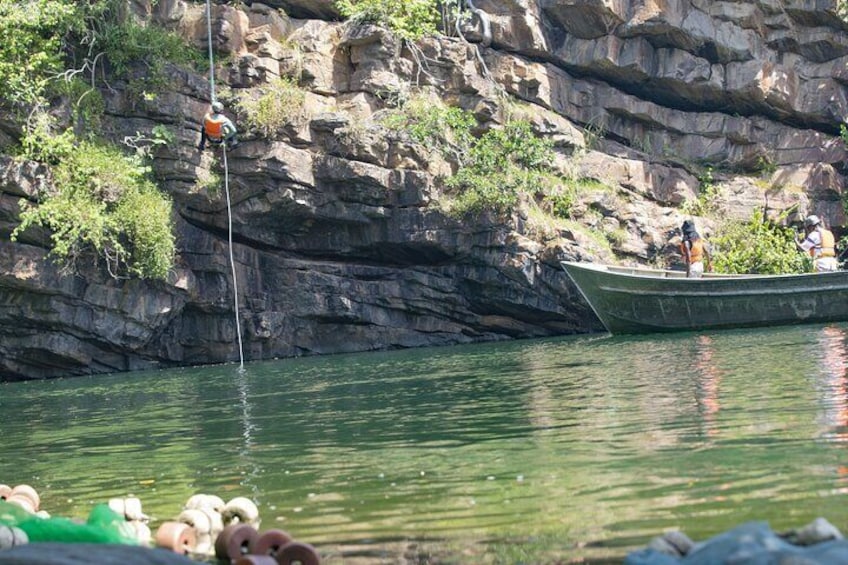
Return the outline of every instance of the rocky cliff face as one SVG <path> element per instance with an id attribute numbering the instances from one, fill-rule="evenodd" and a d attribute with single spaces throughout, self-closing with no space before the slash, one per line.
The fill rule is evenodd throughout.
<path id="1" fill-rule="evenodd" d="M 723 216 L 747 217 L 754 206 L 818 213 L 836 228 L 845 224 L 842 202 L 845 150 L 838 128 L 847 113 L 848 26 L 837 17 L 833 2 L 672 0 L 476 0 L 477 13 L 455 37 L 427 38 L 411 49 L 380 28 L 342 24 L 331 0 L 215 3 L 212 22 L 219 88 L 243 92 L 282 75 L 294 76 L 307 93 L 302 114 L 276 135 L 243 134 L 240 146 L 227 155 L 240 318 L 247 360 L 566 334 L 601 329 L 557 264 L 562 259 L 657 261 L 669 253 L 667 233 L 684 219 L 680 205 L 699 197 L 698 171 L 713 165 Z M 179 263 L 168 282 L 114 280 L 91 265 L 65 275 L 47 258 L 44 237 L 13 244 L 7 236 L 18 222 L 18 199 L 31 198 L 52 179 L 47 167 L 3 157 L 0 167 L 0 380 L 54 377 L 238 359 L 228 247 L 228 217 L 224 190 L 201 189 L 201 180 L 221 171 L 221 154 L 197 152 L 199 121 L 210 99 L 208 77 L 173 68 L 168 90 L 149 101 L 134 101 L 119 83 L 103 89 L 107 103 L 106 136 L 117 140 L 165 124 L 179 142 L 155 153 L 154 173 L 176 203 Z M 412 86 L 435 88 L 441 97 L 474 112 L 482 123 L 498 122 L 504 94 L 520 103 L 537 132 L 555 139 L 559 166 L 574 177 L 596 179 L 615 189 L 584 192 L 572 223 L 541 230 L 521 212 L 510 220 L 455 221 L 439 211 L 440 177 L 450 165 L 416 145 L 388 136 L 375 118 L 387 105 L 387 96 Z M 203 49 L 207 46 L 204 2 L 133 0 L 135 16 L 180 31 Z M 18 134 L 12 124 L 0 123 L 0 146 L 12 143 Z M 592 235 L 616 233 L 609 246 Z"/>

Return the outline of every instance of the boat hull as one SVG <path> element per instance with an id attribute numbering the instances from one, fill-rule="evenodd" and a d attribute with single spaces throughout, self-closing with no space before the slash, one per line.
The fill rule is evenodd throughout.
<path id="1" fill-rule="evenodd" d="M 684 273 L 668 271 L 609 267 L 590 263 L 561 262 L 563 267 L 609 332 L 614 334 L 683 331 L 843 321 L 848 321 L 848 271 L 794 275 L 760 275 L 706 276 L 700 279 L 687 279 Z"/>

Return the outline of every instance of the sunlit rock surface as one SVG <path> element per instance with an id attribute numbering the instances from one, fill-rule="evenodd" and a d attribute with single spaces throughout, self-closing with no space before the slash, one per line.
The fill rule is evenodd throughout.
<path id="1" fill-rule="evenodd" d="M 476 1 L 491 27 L 490 43 L 478 17 L 462 27 L 462 37 L 425 38 L 413 50 L 379 27 L 344 25 L 330 0 L 215 3 L 212 24 L 218 86 L 235 94 L 283 76 L 293 76 L 306 91 L 303 111 L 273 136 L 242 131 L 240 147 L 227 155 L 240 318 L 247 360 L 304 355 L 560 335 L 602 328 L 559 266 L 559 260 L 657 262 L 672 256 L 668 235 L 685 218 L 680 206 L 700 196 L 699 174 L 709 165 L 720 192 L 721 216 L 747 218 L 755 207 L 766 207 L 769 215 L 818 213 L 839 233 L 845 221 L 842 203 L 846 151 L 838 130 L 846 114 L 848 27 L 837 17 L 834 2 L 763 2 L 540 0 Z M 222 156 L 214 151 L 198 154 L 199 122 L 210 100 L 208 76 L 171 68 L 168 89 L 149 101 L 133 99 L 119 81 L 102 88 L 107 107 L 103 133 L 117 141 L 164 124 L 178 141 L 156 151 L 153 166 L 160 185 L 175 201 L 179 254 L 176 269 L 165 283 L 113 279 L 93 262 L 66 274 L 47 258 L 49 234 L 32 231 L 13 243 L 8 236 L 17 224 L 20 198 L 32 199 L 53 183 L 48 168 L 0 157 L 0 369 L 0 380 L 52 377 L 237 360 L 238 356 L 228 244 L 228 214 L 222 182 Z M 444 178 L 456 164 L 385 131 L 378 119 L 393 98 L 415 86 L 432 88 L 438 97 L 474 113 L 484 128 L 502 122 L 501 92 L 522 103 L 515 110 L 556 143 L 558 169 L 565 175 L 599 181 L 612 189 L 584 191 L 569 225 L 543 225 L 522 211 L 509 218 L 452 219 L 439 210 Z M 201 50 L 207 46 L 204 2 L 133 0 L 134 15 L 182 33 Z M 21 132 L 0 115 L 0 146 L 10 146 Z M 711 220 L 698 220 L 709 233 Z"/>

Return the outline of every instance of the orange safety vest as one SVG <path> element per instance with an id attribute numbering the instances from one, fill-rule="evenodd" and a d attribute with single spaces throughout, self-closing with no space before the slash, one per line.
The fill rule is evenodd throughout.
<path id="1" fill-rule="evenodd" d="M 810 256 L 814 258 L 825 257 L 836 257 L 835 248 L 835 239 L 831 231 L 821 227 L 822 228 L 817 228 L 821 237 L 821 243 L 816 245 L 809 250 Z"/>
<path id="2" fill-rule="evenodd" d="M 204 121 L 204 128 L 208 138 L 219 141 L 223 138 L 223 126 L 229 122 L 228 118 L 221 114 L 210 114 L 206 114 Z"/>
<path id="3" fill-rule="evenodd" d="M 703 261 L 704 257 L 704 246 L 703 239 L 700 238 L 688 241 L 689 245 L 688 252 L 689 260 L 689 264 Z M 681 252 L 685 258 L 687 255 L 687 241 L 683 241 L 680 245 Z"/>

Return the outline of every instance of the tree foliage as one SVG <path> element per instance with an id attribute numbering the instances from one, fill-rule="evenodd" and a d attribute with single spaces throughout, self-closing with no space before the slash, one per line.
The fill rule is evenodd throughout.
<path id="1" fill-rule="evenodd" d="M 75 2 L 68 0 L 36 0 L 25 2 L 17 0 L 0 0 L 0 82 L 3 86 L 1 97 L 14 104 L 31 104 L 40 98 L 49 79 L 64 69 L 63 47 L 70 34 L 84 29 L 84 10 Z"/>
<path id="2" fill-rule="evenodd" d="M 302 114 L 305 100 L 305 91 L 300 88 L 292 78 L 280 77 L 252 91 L 248 91 L 239 96 L 238 107 L 248 129 L 256 130 L 266 136 L 273 136 L 286 125 L 294 121 Z"/>
<path id="3" fill-rule="evenodd" d="M 489 130 L 474 142 L 470 150 L 468 162 L 452 177 L 447 180 L 447 185 L 460 191 L 455 203 L 455 212 L 459 214 L 474 213 L 490 210 L 500 214 L 509 213 L 516 205 L 522 195 L 534 196 L 544 193 L 550 165 L 553 160 L 552 141 L 535 135 L 528 121 L 515 121 L 506 123 L 503 127 Z"/>
<path id="4" fill-rule="evenodd" d="M 13 241 L 33 225 L 50 229 L 52 244 L 51 254 L 69 269 L 91 249 L 105 260 L 110 272 L 115 276 L 133 275 L 145 278 L 164 278 L 172 266 L 175 247 L 171 216 L 171 201 L 159 192 L 148 176 L 149 170 L 139 158 L 126 156 L 114 147 L 85 141 L 71 148 L 63 136 L 58 136 L 48 155 L 61 155 L 61 161 L 53 168 L 57 193 L 44 195 L 37 205 L 21 200 L 21 223 L 12 234 Z"/>
<path id="5" fill-rule="evenodd" d="M 437 31 L 437 25 L 440 19 L 440 13 L 437 0 L 336 0 L 336 6 L 342 16 L 355 22 L 364 23 L 368 22 L 384 26 L 403 39 L 414 41 L 426 35 L 434 35 Z"/>
<path id="6" fill-rule="evenodd" d="M 795 233 L 791 228 L 781 226 L 765 218 L 762 210 L 758 208 L 747 221 L 729 221 L 722 225 L 711 239 L 713 250 L 713 264 L 716 271 L 724 273 L 778 274 L 809 272 L 812 268 L 809 256 L 799 251 L 794 241 Z"/>
<path id="7" fill-rule="evenodd" d="M 49 229 L 53 254 L 67 269 L 92 252 L 105 261 L 112 275 L 164 278 L 172 266 L 175 250 L 170 199 L 158 191 L 143 161 L 144 153 L 129 157 L 117 147 L 96 139 L 104 107 L 103 98 L 93 85 L 107 76 L 125 80 L 132 94 L 145 94 L 165 86 L 164 69 L 165 62 L 190 63 L 196 59 L 196 50 L 188 49 L 180 37 L 155 26 L 144 26 L 121 16 L 126 11 L 122 0 L 26 0 L 0 0 L 0 85 L 0 102 L 19 111 L 15 115 L 25 117 L 19 151 L 24 157 L 49 164 L 53 169 L 56 190 L 39 196 L 38 202 L 22 201 L 21 223 L 13 233 L 14 240 L 34 225 Z M 69 102 L 71 123 L 60 123 L 46 108 L 59 97 Z M 138 152 L 140 138 L 155 144 L 160 138 L 154 129 L 150 137 L 138 134 L 133 146 Z"/>
<path id="8" fill-rule="evenodd" d="M 145 84 L 162 82 L 162 67 L 165 62 L 188 63 L 197 61 L 197 50 L 187 48 L 185 41 L 177 35 L 155 26 L 143 26 L 130 19 L 121 19 L 123 4 L 120 0 L 90 0 L 83 2 L 72 0 L 0 0 L 0 81 L 3 86 L 0 98 L 17 105 L 29 105 L 41 102 L 49 82 L 68 77 L 67 70 L 73 74 L 86 73 L 89 78 L 96 76 L 96 60 L 105 61 L 110 65 L 113 76 L 127 79 L 131 68 L 140 68 L 139 78 Z"/>
<path id="9" fill-rule="evenodd" d="M 113 76 L 127 80 L 130 93 L 138 98 L 152 96 L 166 88 L 165 64 L 170 63 L 190 67 L 197 66 L 203 59 L 200 51 L 189 47 L 184 39 L 176 34 L 154 25 L 141 25 L 132 20 L 108 19 L 94 28 L 96 45 L 105 56 Z"/>
<path id="10" fill-rule="evenodd" d="M 570 209 L 574 195 L 571 186 L 559 179 L 552 179 L 553 150 L 551 141 L 536 134 L 527 120 L 510 118 L 505 124 L 491 128 L 481 135 L 474 135 L 478 124 L 473 114 L 460 108 L 447 106 L 440 102 L 424 96 L 417 96 L 409 99 L 396 110 L 387 114 L 383 120 L 383 125 L 394 131 L 405 133 L 414 141 L 431 150 L 437 150 L 457 165 L 456 173 L 445 180 L 446 186 L 453 190 L 454 196 L 448 211 L 456 217 L 489 211 L 502 215 L 510 213 L 522 197 L 551 199 L 550 207 L 565 215 Z"/>
<path id="11" fill-rule="evenodd" d="M 430 150 L 435 150 L 445 154 L 462 164 L 466 158 L 474 141 L 472 129 L 478 123 L 472 114 L 457 107 L 449 106 L 425 96 L 414 96 L 405 102 L 399 110 L 387 114 L 382 121 L 383 125 L 393 131 L 406 133 L 416 142 Z"/>

